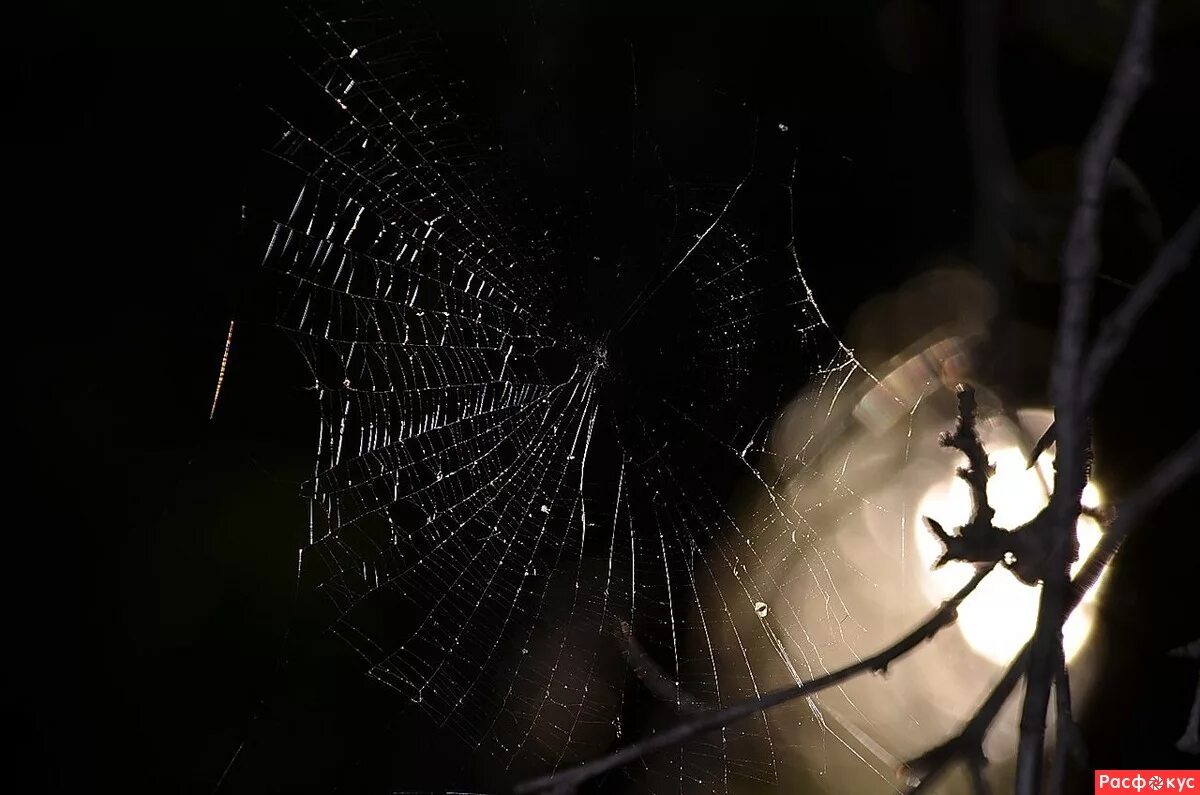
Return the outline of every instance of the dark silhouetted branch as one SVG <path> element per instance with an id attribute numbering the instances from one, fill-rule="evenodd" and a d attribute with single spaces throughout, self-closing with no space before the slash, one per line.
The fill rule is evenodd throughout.
<path id="1" fill-rule="evenodd" d="M 683 722 L 604 757 L 566 771 L 541 777 L 518 785 L 516 793 L 571 791 L 586 781 L 637 759 L 675 745 L 776 705 L 814 694 L 868 671 L 883 673 L 894 660 L 903 656 L 956 620 L 958 606 L 995 566 L 1000 558 L 992 557 L 980 563 L 970 581 L 925 621 L 891 646 L 872 656 L 832 673 L 721 709 L 701 709 Z M 971 519 L 956 538 L 949 536 L 935 520 L 927 519 L 931 528 L 947 545 L 972 539 L 989 528 L 994 533 L 1005 533 L 990 526 L 994 511 L 988 502 L 985 485 L 992 470 L 976 429 L 976 400 L 973 388 L 962 384 L 957 388 L 958 412 L 955 430 L 940 437 L 941 445 L 962 451 L 969 464 L 958 474 L 972 486 L 973 506 Z M 651 691 L 668 701 L 678 701 L 681 697 L 677 687 L 642 650 L 626 624 L 622 624 L 627 649 L 638 675 Z M 980 527 L 974 534 L 966 528 Z"/>
<path id="2" fill-rule="evenodd" d="M 983 751 L 983 740 L 1003 705 L 1023 675 L 1027 662 L 1029 648 L 1027 644 L 1010 665 L 978 710 L 956 736 L 907 763 L 904 769 L 917 782 L 908 789 L 909 795 L 925 792 L 934 786 L 954 762 L 965 761 L 971 769 L 987 764 Z"/>
<path id="3" fill-rule="evenodd" d="M 989 503 L 986 489 L 988 480 L 994 471 L 977 432 L 977 403 L 974 389 L 965 383 L 957 386 L 958 415 L 954 431 L 941 435 L 940 444 L 958 450 L 968 459 L 968 467 L 958 469 L 958 475 L 970 486 L 972 502 L 972 524 L 990 524 L 996 513 Z"/>
<path id="4" fill-rule="evenodd" d="M 939 441 L 942 446 L 958 450 L 966 457 L 968 465 L 957 470 L 957 475 L 970 486 L 972 509 L 970 520 L 953 534 L 946 532 L 940 523 L 930 517 L 924 517 L 927 526 L 943 545 L 944 551 L 934 565 L 938 567 L 950 561 L 958 560 L 976 563 L 995 563 L 1002 559 L 1010 544 L 1008 531 L 994 526 L 992 521 L 996 513 L 988 501 L 987 482 L 994 471 L 977 432 L 977 403 L 975 391 L 970 385 L 960 384 L 957 388 L 958 413 L 954 430 L 941 435 Z"/>
<path id="5" fill-rule="evenodd" d="M 1120 306 L 1105 322 L 1099 337 L 1088 355 L 1082 378 L 1083 405 L 1090 409 L 1110 368 L 1125 348 L 1139 319 L 1162 293 L 1173 278 L 1193 262 L 1197 245 L 1200 240 L 1200 206 L 1197 206 L 1174 236 L 1162 249 L 1141 281 L 1133 289 Z M 1052 422 L 1030 451 L 1027 463 L 1031 468 L 1044 451 L 1056 441 L 1056 423 Z"/>
<path id="6" fill-rule="evenodd" d="M 881 672 L 956 620 L 958 607 L 993 568 L 994 564 L 979 566 L 971 580 L 929 618 L 891 646 L 856 663 L 814 679 L 720 709 L 715 709 L 695 715 L 665 730 L 601 758 L 564 771 L 525 781 L 515 788 L 515 793 L 568 792 L 604 773 L 778 705 L 834 687 L 865 672 Z M 1069 614 L 1102 573 L 1120 545 L 1147 512 L 1200 468 L 1200 433 L 1196 434 L 1186 445 L 1165 461 L 1136 493 L 1125 502 L 1072 583 L 1065 612 Z M 1024 673 L 1030 650 L 1027 644 L 961 734 L 905 766 L 920 779 L 917 790 L 932 784 L 952 761 L 964 760 L 979 769 L 971 775 L 980 776 L 984 760 L 981 742 L 1004 702 Z"/>
<path id="7" fill-rule="evenodd" d="M 1105 322 L 1098 338 L 1090 351 L 1082 378 L 1082 391 L 1085 405 L 1090 406 L 1111 366 L 1125 348 L 1136 324 L 1149 307 L 1162 293 L 1171 280 L 1191 263 L 1200 237 L 1200 206 L 1197 206 L 1173 237 L 1162 249 L 1145 275 L 1119 307 Z"/>
<path id="8" fill-rule="evenodd" d="M 990 795 L 991 789 L 987 781 L 985 772 L 986 760 L 982 756 L 968 760 L 967 764 L 973 792 L 977 795 Z"/>
<path id="9" fill-rule="evenodd" d="M 650 736 L 601 758 L 570 769 L 526 781 L 514 788 L 515 793 L 556 792 L 569 792 L 595 777 L 639 759 L 728 725 L 738 720 L 793 700 L 809 696 L 838 685 L 865 672 L 884 673 L 891 663 L 907 654 L 956 620 L 958 607 L 995 566 L 979 566 L 970 581 L 926 620 L 894 644 L 876 654 L 828 674 L 720 709 L 713 710 L 693 716 L 659 733 Z"/>
<path id="10" fill-rule="evenodd" d="M 1081 768 L 1086 766 L 1086 745 L 1081 731 L 1073 716 L 1072 702 L 1068 671 L 1064 654 L 1055 675 L 1054 686 L 1056 705 L 1056 730 L 1055 755 L 1051 769 L 1049 792 L 1055 795 L 1061 795 L 1065 792 L 1068 769 L 1072 761 Z"/>
<path id="11" fill-rule="evenodd" d="M 1055 443 L 1055 424 L 1052 422 L 1037 440 L 1029 452 L 1026 463 L 1028 468 L 1032 468 L 1036 463 L 1038 459 L 1051 445 Z"/>
<path id="12" fill-rule="evenodd" d="M 1113 521 L 1105 530 L 1099 542 L 1070 583 L 1063 616 L 1069 616 L 1103 573 L 1122 544 L 1147 515 L 1162 499 L 1200 471 L 1200 431 L 1159 465 L 1137 490 L 1116 509 Z M 983 759 L 982 747 L 983 739 L 999 711 L 1027 670 L 1031 649 L 1032 640 L 1016 656 L 975 714 L 956 736 L 906 764 L 906 770 L 919 781 L 909 790 L 910 794 L 926 791 L 936 783 L 953 762 Z"/>
<path id="13" fill-rule="evenodd" d="M 957 609 L 995 565 L 991 564 L 977 567 L 973 578 L 930 617 L 891 646 L 878 653 L 846 667 L 817 678 L 769 693 L 765 696 L 695 715 L 666 730 L 600 758 L 567 770 L 522 782 L 513 790 L 517 793 L 571 792 L 583 784 L 607 772 L 778 705 L 834 687 L 865 672 L 883 672 L 894 662 L 957 620 Z M 1161 464 L 1143 485 L 1118 508 L 1113 521 L 1070 585 L 1063 615 L 1069 615 L 1099 578 L 1122 543 L 1148 511 L 1200 469 L 1200 433 L 1196 434 L 1180 449 Z M 952 762 L 967 761 L 973 779 L 982 781 L 982 768 L 987 763 L 982 751 L 983 739 L 999 711 L 1026 670 L 1031 648 L 1028 643 L 1012 662 L 1001 679 L 959 735 L 907 764 L 904 768 L 918 780 L 911 792 L 922 791 L 934 784 Z"/>
<path id="14" fill-rule="evenodd" d="M 1030 523 L 1011 531 L 995 527 L 986 489 L 991 468 L 975 427 L 976 399 L 971 387 L 959 387 L 959 424 L 941 443 L 965 454 L 969 464 L 958 472 L 971 488 L 973 509 L 970 521 L 951 535 L 932 517 L 925 521 L 946 549 L 938 562 L 965 560 L 977 563 L 972 580 L 921 624 L 886 649 L 836 671 L 728 707 L 698 711 L 672 726 L 594 761 L 518 784 L 515 793 L 568 792 L 614 769 L 784 703 L 815 694 L 867 672 L 880 672 L 955 621 L 958 607 L 998 563 L 1015 554 L 1014 573 L 1028 583 L 1043 582 L 1037 623 L 1032 637 L 958 735 L 906 764 L 914 793 L 931 787 L 954 762 L 965 763 L 976 793 L 987 792 L 983 739 L 1019 681 L 1025 678 L 1015 789 L 1018 795 L 1036 795 L 1041 791 L 1046 716 L 1051 688 L 1057 692 L 1058 742 L 1052 785 L 1061 790 L 1069 755 L 1082 756 L 1082 743 L 1073 716 L 1061 637 L 1062 623 L 1099 578 L 1127 536 L 1159 501 L 1200 468 L 1200 432 L 1164 461 L 1134 494 L 1122 502 L 1095 549 L 1072 581 L 1067 572 L 1077 553 L 1075 527 L 1089 464 L 1086 423 L 1099 385 L 1130 337 L 1134 325 L 1174 275 L 1186 265 L 1200 235 L 1199 211 L 1192 214 L 1107 324 L 1085 358 L 1091 300 L 1099 255 L 1099 230 L 1108 171 L 1127 118 L 1149 79 L 1149 57 L 1157 0 L 1137 0 L 1129 32 L 1100 113 L 1082 149 L 1077 202 L 1064 244 L 1060 318 L 1052 365 L 1051 388 L 1056 417 L 1051 429 L 1035 445 L 1031 461 L 1052 442 L 1057 443 L 1056 470 L 1050 504 Z M 992 210 L 1015 207 L 1017 186 L 994 95 L 995 1 L 968 5 L 968 77 L 985 92 L 967 103 L 978 179 L 995 178 L 984 203 Z M 662 674 L 626 629 L 629 660 L 650 689 L 680 703 L 679 687 Z M 1196 747 L 1198 698 L 1180 746 Z"/>
<path id="15" fill-rule="evenodd" d="M 1045 721 L 1050 691 L 1061 654 L 1061 629 L 1065 614 L 1069 565 L 1075 554 L 1075 524 L 1079 511 L 1079 498 L 1086 481 L 1086 423 L 1088 412 L 1082 394 L 1084 355 L 1095 272 L 1099 256 L 1099 225 L 1108 170 L 1127 118 L 1150 77 L 1149 57 L 1157 5 L 1156 0 L 1140 0 L 1134 7 L 1130 30 L 1118 61 L 1103 107 L 1082 149 L 1077 204 L 1069 227 L 1063 254 L 1063 289 L 1051 379 L 1057 438 L 1056 472 L 1049 521 L 1050 540 L 1020 722 L 1015 789 L 1016 795 L 1037 795 L 1041 790 Z"/>

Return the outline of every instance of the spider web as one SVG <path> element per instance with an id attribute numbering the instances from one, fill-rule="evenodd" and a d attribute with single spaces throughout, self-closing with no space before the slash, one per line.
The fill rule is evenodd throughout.
<path id="1" fill-rule="evenodd" d="M 827 644 L 812 639 L 773 574 L 791 556 L 812 555 L 804 588 L 826 604 L 825 636 L 844 638 L 836 579 L 817 542 L 823 505 L 865 505 L 840 487 L 836 467 L 821 466 L 816 432 L 792 461 L 775 461 L 765 450 L 774 419 L 803 386 L 802 407 L 817 430 L 847 415 L 855 382 L 869 378 L 822 318 L 792 245 L 791 173 L 754 165 L 734 184 L 678 185 L 647 150 L 635 155 L 641 197 L 619 223 L 572 242 L 553 232 L 555 208 L 534 207 L 496 148 L 454 109 L 454 86 L 429 67 L 429 42 L 387 17 L 356 6 L 353 17 L 301 8 L 297 18 L 322 57 L 304 70 L 336 122 L 323 135 L 285 119 L 271 155 L 282 168 L 274 183 L 296 188 L 269 221 L 263 263 L 281 283 L 277 322 L 294 340 L 311 370 L 321 415 L 302 572 L 315 579 L 335 609 L 334 630 L 362 655 L 369 674 L 412 701 L 512 776 L 555 769 L 599 755 L 697 707 L 724 705 L 826 670 Z M 759 715 L 612 777 L 658 790 L 730 789 L 777 780 L 779 751 L 767 718 Z M 829 493 L 800 510 L 779 485 L 787 478 Z M 739 517 L 738 499 L 768 506 Z M 824 721 L 815 701 L 799 719 Z M 622 235 L 618 248 L 593 242 Z"/>

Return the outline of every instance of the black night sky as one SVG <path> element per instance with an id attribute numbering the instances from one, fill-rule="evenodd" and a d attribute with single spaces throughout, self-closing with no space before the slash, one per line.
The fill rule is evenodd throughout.
<path id="1" fill-rule="evenodd" d="M 312 54 L 284 9 L 228 3 L 54 4 L 8 29 L 16 83 L 4 125 L 8 193 L 6 261 L 14 431 L 5 551 L 9 720 L 17 792 L 212 792 L 241 746 L 220 792 L 376 792 L 457 787 L 491 792 L 511 783 L 482 780 L 453 737 L 362 674 L 360 661 L 324 629 L 325 610 L 296 580 L 296 551 L 308 526 L 299 484 L 311 471 L 318 414 L 302 359 L 270 322 L 272 296 L 244 230 L 241 209 L 271 192 L 262 175 L 263 152 L 280 128 L 268 105 L 303 117 L 308 90 L 295 67 Z M 693 181 L 727 182 L 746 169 L 757 136 L 796 155 L 794 235 L 809 278 L 834 331 L 870 296 L 894 288 L 947 252 L 970 256 L 972 180 L 961 98 L 960 9 L 952 2 L 577 3 L 532 1 L 490 6 L 429 2 L 394 10 L 437 39 L 438 65 L 486 136 L 501 142 L 532 202 L 559 211 L 559 238 L 620 233 L 602 220 L 622 194 L 608 189 L 630 169 L 629 131 L 641 124 L 674 171 Z M 1101 635 L 1111 652 L 1083 723 L 1092 753 L 1080 792 L 1095 768 L 1196 766 L 1174 748 L 1195 686 L 1196 667 L 1165 655 L 1198 634 L 1193 585 L 1199 576 L 1193 488 L 1168 500 L 1117 559 Z M 1069 22 L 1034 24 L 1033 2 L 1002 3 L 1000 96 L 1016 161 L 1082 140 L 1105 88 L 1109 61 L 1124 27 L 1121 3 L 1048 3 L 1079 8 Z M 1108 492 L 1118 495 L 1195 427 L 1197 275 L 1180 279 L 1141 327 L 1095 416 L 1097 471 Z M 1135 111 L 1119 153 L 1143 183 L 1168 236 L 1200 198 L 1200 115 L 1196 111 L 1200 27 L 1187 2 L 1167 3 L 1155 56 L 1155 82 Z M 1058 293 L 1052 281 L 1017 279 L 1012 306 L 1023 323 L 1052 330 Z M 1136 280 L 1147 251 L 1121 246 L 1102 268 L 1115 281 Z M 216 419 L 207 416 L 229 319 L 239 321 Z M 1108 280 L 1097 288 L 1097 312 L 1116 305 L 1126 289 Z M 1044 399 L 1046 382 L 1028 378 L 1010 389 L 1028 400 Z M 1128 238 L 1118 219 L 1106 226 L 1106 240 Z"/>

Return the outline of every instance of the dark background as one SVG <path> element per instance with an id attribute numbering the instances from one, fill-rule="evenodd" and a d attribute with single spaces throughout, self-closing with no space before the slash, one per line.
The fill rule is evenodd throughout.
<path id="1" fill-rule="evenodd" d="M 244 248 L 240 220 L 259 157 L 279 129 L 264 107 L 297 101 L 301 83 L 287 56 L 305 53 L 286 13 L 263 5 L 248 13 L 235 3 L 76 5 L 59 3 L 10 27 L 12 91 L 4 126 L 8 196 L 5 253 L 14 431 L 5 551 L 6 650 L 16 791 L 212 791 L 241 746 L 221 791 L 375 791 L 447 787 L 486 789 L 453 739 L 362 675 L 356 659 L 319 627 L 309 595 L 296 588 L 296 551 L 307 523 L 298 485 L 310 468 L 318 417 L 299 357 L 265 320 L 253 254 Z M 446 74 L 466 81 L 465 98 L 485 133 L 505 142 L 535 201 L 552 209 L 592 186 L 629 155 L 612 144 L 635 85 L 651 132 L 682 172 L 721 181 L 745 166 L 748 129 L 786 125 L 798 153 L 796 237 L 811 282 L 835 330 L 863 300 L 922 270 L 939 251 L 969 251 L 971 184 L 960 98 L 958 12 L 954 3 L 818 3 L 577 6 L 536 2 L 489 8 L 433 4 L 396 10 L 440 35 Z M 1111 651 L 1085 722 L 1094 767 L 1185 767 L 1190 761 L 1170 747 L 1184 726 L 1197 671 L 1164 655 L 1197 634 L 1194 492 L 1174 497 L 1126 548 L 1111 583 L 1100 641 Z M 1021 5 L 1006 7 L 1002 31 L 1001 96 L 1017 160 L 1049 147 L 1078 145 L 1092 119 L 1123 24 L 1121 13 L 1085 5 L 1067 24 L 1046 32 Z M 1099 478 L 1116 495 L 1195 426 L 1195 278 L 1180 281 L 1139 333 L 1133 354 L 1119 367 L 1097 418 Z M 1200 196 L 1195 98 L 1197 28 L 1183 4 L 1167 4 L 1154 84 L 1137 110 L 1121 149 L 1172 231 Z M 1021 282 L 1015 303 L 1031 323 L 1053 327 L 1054 284 Z M 228 322 L 239 319 L 218 417 L 208 422 L 209 405 Z M 1105 262 L 1105 269 L 1134 279 L 1142 262 Z M 1121 299 L 1120 287 L 1100 287 L 1101 308 Z"/>

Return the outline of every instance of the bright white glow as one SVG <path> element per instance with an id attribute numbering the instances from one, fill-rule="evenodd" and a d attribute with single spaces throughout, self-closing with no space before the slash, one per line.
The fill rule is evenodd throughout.
<path id="1" fill-rule="evenodd" d="M 1041 587 L 1026 586 L 1004 567 L 998 567 L 960 607 L 957 625 L 972 649 L 997 664 L 1007 664 L 1033 633 Z M 953 476 L 929 489 L 918 504 L 914 526 L 916 549 L 928 573 L 920 585 L 931 601 L 939 602 L 959 590 L 970 578 L 974 568 L 965 562 L 951 562 L 936 570 L 929 570 L 943 551 L 940 542 L 929 532 L 922 518 L 929 515 L 948 529 L 967 523 L 971 507 L 969 486 L 961 479 Z M 989 501 L 996 511 L 995 525 L 1011 529 L 1033 518 L 1048 502 L 1048 486 L 1053 477 L 1052 459 L 1044 454 L 1036 468 L 1026 469 L 1023 453 L 1014 446 L 988 452 L 996 470 L 988 485 Z M 1084 597 L 1079 608 L 1066 620 L 1063 629 L 1064 649 L 1069 660 L 1081 649 L 1092 627 L 1092 605 L 1104 576 Z M 1101 538 L 1101 528 L 1092 518 L 1081 517 L 1076 526 L 1081 555 L 1070 571 L 1074 575 Z M 1094 508 L 1101 503 L 1099 488 L 1090 482 L 1083 493 L 1083 505 Z"/>

